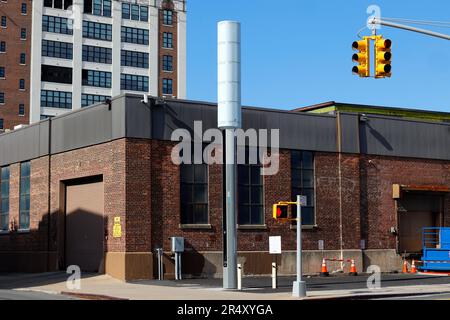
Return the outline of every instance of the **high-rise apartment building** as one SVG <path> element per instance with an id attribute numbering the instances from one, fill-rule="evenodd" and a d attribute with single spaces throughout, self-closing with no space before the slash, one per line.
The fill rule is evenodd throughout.
<path id="1" fill-rule="evenodd" d="M 34 123 L 41 119 L 55 116 L 71 110 L 79 109 L 124 93 L 137 93 L 182 98 L 186 97 L 186 4 L 184 0 L 39 0 L 23 1 L 30 8 L 20 27 L 27 30 L 27 37 L 21 49 L 15 42 L 13 33 L 0 32 L 1 41 L 7 43 L 6 55 L 11 62 L 20 52 L 18 67 L 23 67 L 22 73 L 15 72 L 15 68 L 11 67 L 11 77 L 16 82 L 24 101 L 18 101 L 19 97 L 13 92 L 14 84 L 8 81 L 8 86 L 0 84 L 0 103 L 3 97 L 4 104 L 9 107 L 4 110 L 12 110 L 15 103 L 25 109 L 24 122 Z M 0 10 L 7 20 L 12 16 L 12 11 L 22 8 L 18 1 L 1 1 Z M 16 122 L 7 120 L 6 114 L 4 128 L 11 128 Z M 8 46 L 10 42 L 13 48 L 10 54 Z M 0 104 L 0 120 L 2 117 L 2 109 Z"/>
<path id="2" fill-rule="evenodd" d="M 5 129 L 11 129 L 20 124 L 28 124 L 29 120 L 30 86 L 30 64 L 32 0 L 0 0 L 0 104 L 0 133 Z"/>

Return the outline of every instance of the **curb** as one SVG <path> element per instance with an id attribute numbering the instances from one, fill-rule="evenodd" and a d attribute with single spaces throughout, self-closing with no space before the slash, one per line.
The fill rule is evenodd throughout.
<path id="1" fill-rule="evenodd" d="M 86 300 L 100 300 L 104 301 L 115 300 L 113 301 L 121 300 L 125 301 L 130 299 L 125 298 L 121 298 L 104 295 L 95 294 L 81 293 L 69 292 L 65 291 L 61 291 L 59 294 L 63 295 L 70 296 Z"/>
<path id="2" fill-rule="evenodd" d="M 391 293 L 369 294 L 351 294 L 339 296 L 327 296 L 307 297 L 301 300 L 309 301 L 307 300 L 367 300 L 377 298 L 381 299 L 384 298 L 407 297 L 417 297 L 431 295 L 450 294 L 450 291 L 436 291 L 434 292 L 424 292 L 416 293 L 418 292 L 402 293 Z"/>

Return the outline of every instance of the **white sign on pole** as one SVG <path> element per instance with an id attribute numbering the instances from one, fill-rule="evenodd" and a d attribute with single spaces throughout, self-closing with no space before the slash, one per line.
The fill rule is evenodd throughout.
<path id="1" fill-rule="evenodd" d="M 282 253 L 281 248 L 281 236 L 270 236 L 269 239 L 269 253 L 272 254 L 280 254 Z"/>
<path id="2" fill-rule="evenodd" d="M 318 249 L 322 251 L 324 250 L 324 240 L 319 240 L 318 243 Z"/>
<path id="3" fill-rule="evenodd" d="M 306 206 L 307 204 L 307 197 L 305 196 L 300 196 L 300 205 L 302 206 Z"/>

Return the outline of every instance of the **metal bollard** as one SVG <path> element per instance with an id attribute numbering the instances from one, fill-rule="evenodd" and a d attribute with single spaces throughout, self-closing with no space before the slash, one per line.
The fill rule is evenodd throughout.
<path id="1" fill-rule="evenodd" d="M 277 265 L 274 261 L 272 264 L 272 288 L 275 289 L 277 288 Z"/>
<path id="2" fill-rule="evenodd" d="M 237 264 L 237 288 L 238 290 L 242 290 L 242 266 L 241 264 Z"/>
<path id="3" fill-rule="evenodd" d="M 163 249 L 161 248 L 157 248 L 156 251 L 157 251 L 158 267 L 158 280 L 163 280 Z"/>

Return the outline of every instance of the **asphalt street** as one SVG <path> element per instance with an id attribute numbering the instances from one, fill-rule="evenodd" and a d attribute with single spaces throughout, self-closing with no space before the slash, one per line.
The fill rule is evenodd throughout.
<path id="1" fill-rule="evenodd" d="M 75 298 L 70 297 L 62 295 L 58 295 L 45 293 L 28 291 L 6 290 L 0 290 L 0 300 L 75 300 Z"/>

